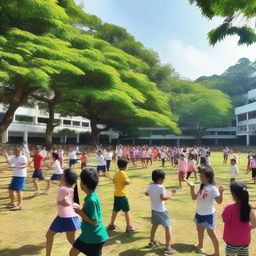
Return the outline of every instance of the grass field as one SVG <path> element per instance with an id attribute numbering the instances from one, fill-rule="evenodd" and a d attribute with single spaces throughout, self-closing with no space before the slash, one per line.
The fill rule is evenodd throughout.
<path id="1" fill-rule="evenodd" d="M 20 256 L 31 255 L 36 256 L 45 254 L 45 234 L 56 215 L 56 195 L 57 185 L 53 185 L 49 195 L 44 194 L 37 196 L 33 196 L 34 190 L 31 177 L 32 173 L 31 167 L 28 172 L 27 189 L 24 193 L 24 203 L 25 211 L 14 212 L 4 209 L 5 204 L 9 202 L 7 191 L 8 185 L 10 181 L 12 172 L 7 166 L 1 165 L 0 172 L 0 256 Z M 150 221 L 151 210 L 149 198 L 143 195 L 147 187 L 151 180 L 151 171 L 156 168 L 160 168 L 160 162 L 156 161 L 146 169 L 129 167 L 127 173 L 132 182 L 128 187 L 128 196 L 131 206 L 132 219 L 137 230 L 132 234 L 125 234 L 125 221 L 124 216 L 121 212 L 117 218 L 116 224 L 119 226 L 115 231 L 109 232 L 110 239 L 106 242 L 103 251 L 103 256 L 113 255 L 128 256 L 140 256 L 163 255 L 164 243 L 164 229 L 159 227 L 156 238 L 162 245 L 155 249 L 146 249 L 145 246 L 149 241 L 149 234 L 151 226 Z M 170 200 L 166 201 L 166 207 L 171 216 L 172 221 L 173 241 L 173 246 L 177 251 L 177 255 L 183 255 L 190 256 L 199 254 L 194 253 L 192 245 L 197 243 L 197 235 L 195 225 L 193 221 L 195 210 L 195 202 L 190 198 L 189 189 L 184 182 L 183 189 L 178 191 Z M 216 205 L 216 231 L 219 238 L 222 255 L 224 255 L 224 243 L 222 239 L 223 224 L 221 217 L 222 210 L 228 204 L 233 202 L 229 190 L 229 165 L 222 166 L 222 153 L 212 153 L 211 159 L 216 178 L 217 185 L 222 185 L 227 189 L 224 193 L 224 202 L 220 205 Z M 103 221 L 106 227 L 109 223 L 112 211 L 113 197 L 114 188 L 112 182 L 104 177 L 100 177 L 100 183 L 97 189 L 101 202 L 103 213 Z M 256 208 L 256 185 L 252 185 L 251 175 L 246 175 L 245 172 L 247 160 L 246 155 L 242 154 L 242 160 L 239 167 L 240 172 L 239 179 L 247 183 L 249 188 L 251 205 Z M 52 255 L 57 256 L 67 255 L 70 248 L 64 234 L 57 234 L 55 238 Z M 168 162 L 167 166 L 163 169 L 166 173 L 166 179 L 163 185 L 169 190 L 178 187 L 177 175 L 177 171 L 170 167 Z M 250 248 L 250 255 L 256 255 L 256 234 L 254 230 L 252 233 L 252 242 Z M 206 253 L 213 253 L 213 247 L 207 235 L 205 237 L 205 249 Z M 40 182 L 41 189 L 45 189 L 46 185 L 45 182 Z M 80 200 L 83 201 L 84 194 L 80 191 Z M 50 176 L 53 171 L 51 170 L 46 172 L 46 176 Z M 196 181 L 196 187 L 197 189 L 200 181 Z M 194 181 L 193 173 L 190 180 Z M 116 170 L 113 166 L 112 173 Z M 90 159 L 95 159 L 92 155 Z"/>

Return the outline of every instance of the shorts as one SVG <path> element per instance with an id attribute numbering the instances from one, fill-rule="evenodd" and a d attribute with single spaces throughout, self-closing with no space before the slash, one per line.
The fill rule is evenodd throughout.
<path id="1" fill-rule="evenodd" d="M 74 242 L 73 247 L 78 250 L 84 254 L 88 256 L 101 256 L 102 254 L 102 248 L 104 244 L 104 242 L 99 244 L 89 244 L 85 243 L 78 239 Z"/>
<path id="2" fill-rule="evenodd" d="M 50 227 L 50 231 L 51 230 L 58 233 L 73 231 L 80 229 L 81 225 L 79 218 L 77 216 L 73 217 L 69 217 L 65 218 L 57 216 L 54 220 Z"/>
<path id="3" fill-rule="evenodd" d="M 82 162 L 81 164 L 81 168 L 82 170 L 86 168 L 87 164 L 86 162 Z"/>
<path id="4" fill-rule="evenodd" d="M 213 230 L 215 227 L 214 218 L 214 214 L 208 215 L 200 215 L 196 213 L 194 220 L 195 223 L 202 226 L 207 229 Z"/>
<path id="5" fill-rule="evenodd" d="M 169 227 L 171 225 L 170 218 L 170 217 L 167 211 L 161 212 L 156 211 L 152 210 L 151 224 L 152 223 L 154 225 L 162 225 L 164 227 Z"/>
<path id="6" fill-rule="evenodd" d="M 114 199 L 114 204 L 113 211 L 118 212 L 121 210 L 125 212 L 126 212 L 130 211 L 130 207 L 128 199 L 126 196 L 121 197 L 115 196 Z"/>
<path id="7" fill-rule="evenodd" d="M 51 180 L 60 180 L 62 175 L 63 174 L 53 174 L 50 179 Z"/>
<path id="8" fill-rule="evenodd" d="M 252 168 L 252 178 L 255 178 L 256 176 L 256 168 Z"/>
<path id="9" fill-rule="evenodd" d="M 75 164 L 77 163 L 77 159 L 70 159 L 69 162 L 69 167 L 70 167 Z"/>
<path id="10" fill-rule="evenodd" d="M 97 167 L 97 171 L 101 171 L 100 170 L 104 172 L 106 172 L 106 166 L 105 165 L 101 166 L 98 165 Z"/>
<path id="11" fill-rule="evenodd" d="M 186 175 L 186 172 L 183 172 L 179 171 L 179 178 L 184 179 Z"/>
<path id="12" fill-rule="evenodd" d="M 235 246 L 228 244 L 226 244 L 226 250 L 225 248 L 226 254 L 226 256 L 249 256 L 249 245 L 241 246 Z"/>
<path id="13" fill-rule="evenodd" d="M 9 190 L 18 191 L 25 190 L 26 188 L 26 177 L 12 177 L 12 178 L 11 182 L 9 186 Z"/>
<path id="14" fill-rule="evenodd" d="M 108 171 L 110 169 L 111 161 L 112 160 L 106 160 L 106 167 Z"/>
<path id="15" fill-rule="evenodd" d="M 32 177 L 33 178 L 38 178 L 40 180 L 44 180 L 45 179 L 43 175 L 43 171 L 41 169 L 37 169 L 35 170 L 34 171 Z"/>

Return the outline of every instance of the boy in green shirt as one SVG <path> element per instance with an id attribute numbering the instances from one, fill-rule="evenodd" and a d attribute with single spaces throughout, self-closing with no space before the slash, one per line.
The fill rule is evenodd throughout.
<path id="1" fill-rule="evenodd" d="M 84 204 L 82 208 L 78 205 L 74 206 L 75 212 L 81 216 L 82 220 L 81 229 L 82 233 L 74 243 L 69 255 L 72 256 L 76 256 L 81 252 L 88 256 L 102 256 L 102 248 L 104 244 L 108 237 L 107 231 L 102 222 L 102 215 L 100 203 L 99 198 L 95 190 L 97 186 L 99 179 L 96 170 L 90 169 L 85 169 L 80 173 L 81 182 L 80 184 L 81 188 L 87 195 L 84 200 Z"/>

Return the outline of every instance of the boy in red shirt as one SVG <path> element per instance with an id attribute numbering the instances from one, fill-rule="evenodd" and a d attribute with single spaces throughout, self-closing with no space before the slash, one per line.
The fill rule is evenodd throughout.
<path id="1" fill-rule="evenodd" d="M 81 170 L 85 169 L 87 165 L 88 159 L 87 154 L 86 156 L 86 152 L 83 152 L 80 160 L 81 162 Z"/>

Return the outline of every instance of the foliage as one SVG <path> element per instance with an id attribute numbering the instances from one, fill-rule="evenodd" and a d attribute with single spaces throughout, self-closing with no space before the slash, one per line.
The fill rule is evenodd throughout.
<path id="1" fill-rule="evenodd" d="M 58 134 L 62 136 L 69 136 L 76 135 L 76 131 L 66 128 L 63 129 L 58 131 Z"/>

